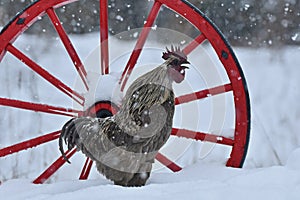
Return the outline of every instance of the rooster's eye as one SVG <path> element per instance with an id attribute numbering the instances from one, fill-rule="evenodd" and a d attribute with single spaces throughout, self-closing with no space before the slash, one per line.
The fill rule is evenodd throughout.
<path id="1" fill-rule="evenodd" d="M 178 66 L 179 65 L 179 61 L 177 60 L 173 60 L 171 64 L 174 66 Z"/>

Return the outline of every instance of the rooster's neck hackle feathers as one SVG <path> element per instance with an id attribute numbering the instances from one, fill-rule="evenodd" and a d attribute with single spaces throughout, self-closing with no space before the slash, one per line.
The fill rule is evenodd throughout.
<path id="1" fill-rule="evenodd" d="M 129 127 L 133 128 L 136 126 L 137 129 L 139 129 L 138 124 L 135 124 L 137 119 L 133 119 L 133 113 L 137 113 L 137 116 L 141 115 L 146 109 L 150 110 L 153 106 L 160 105 L 169 100 L 171 96 L 173 99 L 172 81 L 169 77 L 167 71 L 169 60 L 166 61 L 166 62 L 135 80 L 128 89 L 123 100 L 122 106 L 116 116 L 117 121 L 120 121 L 120 123 L 124 123 L 124 119 L 130 119 L 134 121 L 127 120 L 123 125 L 124 128 Z M 132 122 L 131 126 L 127 125 Z"/>

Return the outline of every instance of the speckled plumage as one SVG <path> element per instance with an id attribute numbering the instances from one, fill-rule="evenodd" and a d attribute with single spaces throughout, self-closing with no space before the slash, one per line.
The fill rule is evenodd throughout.
<path id="1" fill-rule="evenodd" d="M 135 80 L 128 89 L 122 102 L 121 108 L 114 116 L 103 119 L 85 117 L 75 118 L 66 123 L 62 130 L 60 141 L 60 149 L 62 152 L 62 142 L 64 139 L 69 149 L 75 147 L 96 162 L 97 170 L 117 185 L 128 186 L 140 186 L 144 185 L 149 177 L 155 157 L 159 149 L 165 144 L 169 137 L 171 132 L 174 112 L 174 94 L 172 88 L 172 80 L 169 76 L 167 71 L 170 64 L 175 58 L 171 58 L 166 60 L 163 64 Z"/>

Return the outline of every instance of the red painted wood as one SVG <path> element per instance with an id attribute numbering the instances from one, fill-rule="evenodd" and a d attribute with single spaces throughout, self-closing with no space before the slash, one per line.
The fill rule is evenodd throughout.
<path id="1" fill-rule="evenodd" d="M 171 134 L 171 135 L 179 137 L 182 137 L 190 139 L 198 140 L 202 141 L 209 142 L 226 145 L 231 146 L 233 146 L 235 143 L 236 142 L 232 139 L 221 136 L 211 134 L 200 132 L 192 131 L 190 130 L 173 128 Z"/>
<path id="2" fill-rule="evenodd" d="M 47 9 L 54 7 L 54 8 L 62 6 L 72 2 L 77 1 L 78 0 L 50 0 L 52 1 L 45 0 L 41 0 L 34 3 L 33 6 L 28 7 L 25 12 L 23 12 L 16 17 L 10 24 L 9 28 L 1 34 L 0 41 L 0 63 L 3 58 L 6 52 L 6 47 L 10 44 L 11 44 L 26 30 L 35 22 L 38 20 L 38 17 L 43 15 Z M 19 24 L 16 22 L 21 19 L 25 19 L 23 23 Z"/>
<path id="3" fill-rule="evenodd" d="M 87 158 L 83 168 L 80 175 L 79 179 L 82 180 L 86 180 L 88 177 L 90 173 L 93 163 L 93 161 L 89 158 Z"/>
<path id="4" fill-rule="evenodd" d="M 51 165 L 38 177 L 32 182 L 35 184 L 41 184 L 48 180 L 56 171 L 66 163 L 66 160 L 61 156 Z M 66 153 L 66 157 L 69 159 L 76 153 L 76 149 L 75 147 L 72 151 L 68 150 Z"/>
<path id="5" fill-rule="evenodd" d="M 197 37 L 189 44 L 183 49 L 183 52 L 187 55 L 189 54 L 200 45 L 206 40 L 206 37 L 202 34 L 201 34 Z"/>
<path id="6" fill-rule="evenodd" d="M 97 104 L 91 107 L 91 108 L 87 110 L 86 115 L 90 116 L 95 117 L 97 112 L 100 110 L 107 110 L 111 112 L 113 116 L 114 115 L 118 112 L 118 108 L 117 107 L 112 105 L 111 103 L 107 102 L 102 102 L 98 103 L 95 103 Z"/>
<path id="7" fill-rule="evenodd" d="M 51 22 L 52 22 L 54 27 L 58 34 L 61 39 L 61 40 L 71 59 L 85 86 L 87 90 L 89 89 L 86 77 L 87 75 L 87 73 L 82 62 L 79 57 L 71 41 L 65 31 L 60 21 L 53 8 L 50 8 L 46 11 L 49 17 Z"/>
<path id="8" fill-rule="evenodd" d="M 232 91 L 232 87 L 231 84 L 227 84 L 225 85 L 224 85 L 208 89 L 203 90 L 189 94 L 183 95 L 176 98 L 175 99 L 175 105 L 178 105 L 201 99 L 206 98 L 213 96 L 231 91 Z"/>
<path id="9" fill-rule="evenodd" d="M 246 148 L 247 148 L 249 124 L 250 116 L 248 104 L 249 100 L 245 91 L 248 88 L 245 88 L 245 84 L 242 73 L 239 68 L 238 63 L 230 47 L 226 41 L 210 21 L 203 15 L 202 15 L 194 9 L 191 9 L 191 6 L 187 3 L 185 3 L 181 0 L 156 0 L 175 11 L 186 19 L 198 29 L 205 37 L 211 44 L 223 65 L 226 71 L 232 86 L 233 96 L 234 94 L 235 112 L 236 117 L 235 122 L 235 144 L 232 149 L 230 157 L 227 163 L 227 166 L 237 167 L 241 167 L 243 163 Z"/>
<path id="10" fill-rule="evenodd" d="M 101 72 L 103 75 L 109 73 L 109 53 L 108 28 L 108 4 L 107 0 L 100 0 L 100 45 L 101 53 L 100 57 L 101 65 Z"/>
<path id="11" fill-rule="evenodd" d="M 0 157 L 2 157 L 19 152 L 23 150 L 24 150 L 35 147 L 42 144 L 52 141 L 58 138 L 60 134 L 60 131 L 56 131 L 56 132 L 51 133 L 25 141 L 11 146 L 0 149 Z"/>
<path id="12" fill-rule="evenodd" d="M 6 47 L 7 51 L 8 51 L 22 62 L 24 63 L 30 68 L 58 89 L 70 97 L 81 105 L 85 104 L 84 103 L 84 97 L 79 94 L 67 86 L 62 82 L 58 79 L 56 78 L 40 66 L 35 62 L 28 57 L 12 45 L 11 44 Z"/>
<path id="13" fill-rule="evenodd" d="M 182 168 L 172 161 L 162 154 L 160 153 L 159 152 L 156 156 L 156 160 L 160 162 L 160 163 L 164 165 L 168 168 L 174 172 L 178 172 L 178 171 L 182 170 Z"/>
<path id="14" fill-rule="evenodd" d="M 153 24 L 158 14 L 162 4 L 160 2 L 156 1 L 155 1 L 151 10 L 149 14 L 145 24 L 141 32 L 137 42 L 132 53 L 130 58 L 122 74 L 120 82 L 121 86 L 121 91 L 123 91 L 134 67 L 135 67 L 137 61 L 140 55 L 145 43 L 150 31 Z"/>
<path id="15" fill-rule="evenodd" d="M 0 104 L 1 106 L 5 106 L 17 108 L 22 109 L 29 110 L 37 112 L 42 112 L 52 114 L 62 115 L 64 116 L 77 117 L 82 115 L 82 111 L 77 110 L 68 108 L 64 108 L 60 107 L 52 106 L 44 104 L 40 104 L 18 100 L 9 99 L 0 97 Z"/>

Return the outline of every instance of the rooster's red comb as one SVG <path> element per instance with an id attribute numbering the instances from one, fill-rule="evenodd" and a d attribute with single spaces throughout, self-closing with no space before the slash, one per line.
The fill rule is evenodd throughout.
<path id="1" fill-rule="evenodd" d="M 175 46 L 171 45 L 171 50 L 169 50 L 166 46 L 166 50 L 168 51 L 164 52 L 163 53 L 162 59 L 163 58 L 165 60 L 169 59 L 171 55 L 178 57 L 184 60 L 187 60 L 187 55 L 181 50 L 179 46 L 177 47 L 173 47 Z"/>

